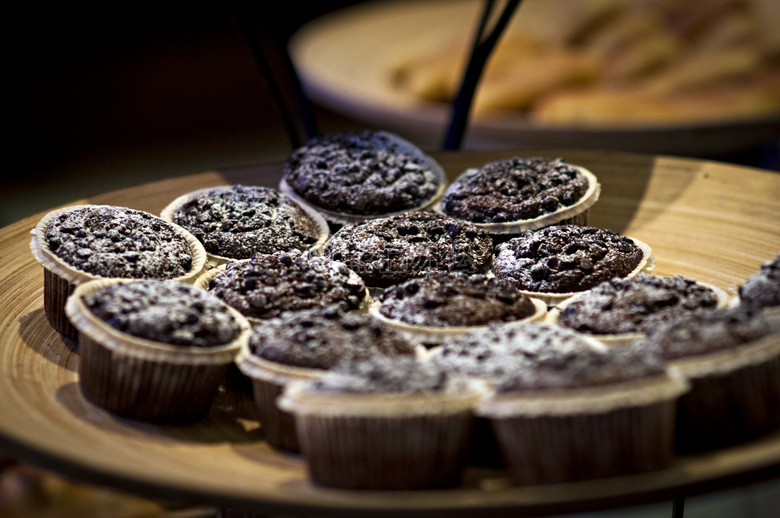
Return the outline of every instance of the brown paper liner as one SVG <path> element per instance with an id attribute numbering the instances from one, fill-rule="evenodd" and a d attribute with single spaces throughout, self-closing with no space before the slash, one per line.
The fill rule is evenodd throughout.
<path id="1" fill-rule="evenodd" d="M 94 315 L 83 302 L 83 298 L 103 287 L 116 282 L 133 282 L 129 280 L 107 279 L 87 282 L 78 286 L 66 304 L 66 314 L 79 332 L 79 385 L 86 399 L 114 414 L 125 417 L 158 422 L 178 423 L 195 421 L 204 417 L 216 396 L 218 388 L 240 347 L 241 339 L 222 346 L 204 348 L 176 346 L 139 338 L 118 331 Z M 251 332 L 250 324 L 237 312 L 230 309 L 242 329 L 241 338 Z"/>
<path id="2" fill-rule="evenodd" d="M 293 453 L 299 453 L 300 449 L 293 415 L 277 406 L 276 402 L 288 382 L 295 380 L 307 380 L 321 375 L 325 371 L 317 369 L 289 366 L 266 360 L 250 352 L 248 338 L 242 342 L 241 349 L 235 361 L 239 371 L 251 381 L 253 397 L 259 414 L 261 430 L 266 441 L 269 445 L 277 449 Z"/>
<path id="3" fill-rule="evenodd" d="M 538 394 L 502 394 L 483 402 L 476 412 L 491 421 L 502 455 L 514 480 L 521 485 L 549 484 L 619 476 L 661 469 L 669 465 L 674 457 L 674 443 L 676 399 L 689 387 L 676 373 L 674 377 L 623 383 L 614 386 L 549 392 Z"/>
<path id="4" fill-rule="evenodd" d="M 302 252 L 315 251 L 319 251 L 325 244 L 330 236 L 330 231 L 327 223 L 321 214 L 311 206 L 302 201 L 289 195 L 312 220 L 317 228 L 319 236 L 316 242 L 308 249 Z M 227 186 L 216 186 L 214 187 L 200 189 L 187 193 L 176 198 L 167 205 L 161 212 L 160 217 L 169 222 L 173 223 L 173 215 L 177 207 L 202 194 L 217 188 L 223 188 Z M 206 252 L 207 258 L 205 269 L 207 270 L 233 261 L 239 261 L 242 259 L 238 259 Z"/>
<path id="5" fill-rule="evenodd" d="M 46 316 L 53 328 L 65 336 L 74 340 L 78 340 L 78 333 L 65 314 L 65 306 L 67 299 L 77 286 L 85 282 L 104 278 L 74 268 L 57 256 L 49 249 L 45 235 L 46 229 L 50 222 L 60 214 L 85 207 L 91 205 L 75 205 L 52 211 L 46 214 L 31 231 L 31 239 L 30 246 L 32 254 L 44 269 L 44 308 Z M 181 232 L 189 244 L 192 252 L 193 260 L 192 268 L 186 275 L 172 280 L 191 284 L 202 271 L 206 262 L 206 251 L 198 240 L 187 231 L 175 224 L 170 224 Z"/>
<path id="6" fill-rule="evenodd" d="M 638 332 L 633 333 L 613 334 L 587 334 L 590 336 L 602 342 L 606 345 L 612 347 L 626 346 L 634 341 L 644 337 L 646 333 Z M 561 312 L 565 310 L 568 305 L 585 296 L 587 292 L 583 292 L 566 299 L 548 312 L 545 317 L 546 322 L 558 325 Z M 712 290 L 715 294 L 717 298 L 716 308 L 720 309 L 728 306 L 730 299 L 729 295 L 723 290 L 713 285 L 705 283 L 697 282 L 698 285 L 704 286 Z"/>
<path id="7" fill-rule="evenodd" d="M 294 414 L 300 444 L 311 480 L 318 485 L 350 489 L 405 490 L 447 488 L 459 484 L 464 466 L 474 420 L 473 410 L 484 391 L 484 385 L 474 383 L 457 394 L 400 395 L 390 394 L 356 395 L 352 394 L 306 394 L 303 382 L 288 384 L 278 404 Z"/>
<path id="8" fill-rule="evenodd" d="M 780 429 L 780 333 L 750 344 L 711 354 L 671 362 L 690 382 L 691 390 L 679 399 L 677 413 L 678 422 L 675 449 L 680 454 L 696 453 L 734 445 L 757 438 Z"/>

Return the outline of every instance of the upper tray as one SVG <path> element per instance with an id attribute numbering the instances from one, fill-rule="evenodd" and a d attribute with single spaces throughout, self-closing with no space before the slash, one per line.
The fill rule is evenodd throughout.
<path id="1" fill-rule="evenodd" d="M 308 23 L 293 36 L 288 49 L 308 94 L 314 101 L 365 123 L 404 134 L 428 147 L 440 148 L 451 114 L 449 104 L 423 101 L 393 86 L 392 71 L 401 62 L 423 49 L 436 48 L 455 37 L 464 42 L 470 42 L 484 3 L 476 0 L 379 1 L 368 2 L 334 12 Z M 475 117 L 471 119 L 463 149 L 529 149 L 547 147 L 606 149 L 692 156 L 722 156 L 752 148 L 763 142 L 777 139 L 780 134 L 780 115 L 718 122 L 616 127 L 586 127 L 535 124 L 519 112 L 498 117 Z"/>
<path id="2" fill-rule="evenodd" d="M 262 512 L 290 515 L 342 515 L 347 510 L 367 516 L 397 512 L 420 515 L 435 510 L 442 516 L 472 516 L 479 511 L 494 516 L 553 514 L 639 504 L 730 486 L 780 474 L 780 433 L 747 444 L 701 455 L 680 458 L 667 470 L 628 477 L 579 483 L 531 487 L 512 487 L 503 471 L 468 468 L 463 485 L 453 490 L 406 492 L 367 492 L 324 489 L 309 484 L 302 459 L 276 452 L 264 442 L 250 397 L 230 389 L 221 394 L 206 421 L 191 426 L 158 426 L 114 417 L 85 401 L 77 385 L 78 352 L 74 343 L 61 337 L 48 324 L 42 308 L 42 270 L 29 251 L 30 232 L 42 215 L 36 215 L 0 230 L 0 447 L 16 458 L 88 481 L 171 500 L 183 499 L 227 507 L 250 507 Z M 634 237 L 652 245 L 659 275 L 681 274 L 716 285 L 730 293 L 766 260 L 774 257 L 780 248 L 780 174 L 704 161 L 614 153 L 553 150 L 522 154 L 561 158 L 594 171 L 602 185 L 602 196 L 591 212 L 592 224 Z M 219 184 L 243 183 L 276 186 L 281 175 L 281 164 L 199 174 L 135 187 L 73 202 L 121 205 L 157 213 L 173 198 L 192 190 Z M 514 155 L 509 152 L 435 154 L 451 179 L 467 168 Z"/>

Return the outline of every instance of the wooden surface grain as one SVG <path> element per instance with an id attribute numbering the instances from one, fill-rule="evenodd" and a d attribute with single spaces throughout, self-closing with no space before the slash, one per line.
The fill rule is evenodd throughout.
<path id="1" fill-rule="evenodd" d="M 43 214 L 38 214 L 0 230 L 0 449 L 17 458 L 87 481 L 163 498 L 289 515 L 340 516 L 349 511 L 364 516 L 397 513 L 420 516 L 435 510 L 443 516 L 508 516 L 523 512 L 534 516 L 633 505 L 732 486 L 780 475 L 780 433 L 747 444 L 702 455 L 680 458 L 665 471 L 615 479 L 538 487 L 512 487 L 503 471 L 468 468 L 462 487 L 453 490 L 394 493 L 331 490 L 310 485 L 301 458 L 273 451 L 264 441 L 250 397 L 233 390 L 223 390 L 205 421 L 189 426 L 158 426 L 114 417 L 84 400 L 77 384 L 78 351 L 74 343 L 60 336 L 48 325 L 42 309 L 42 270 L 29 252 L 30 231 Z M 521 155 L 559 157 L 593 170 L 602 184 L 602 196 L 591 212 L 591 223 L 648 242 L 657 260 L 658 275 L 680 274 L 716 285 L 733 295 L 741 282 L 780 251 L 780 174 L 705 161 L 643 155 L 567 150 L 524 151 Z M 195 189 L 220 184 L 239 183 L 277 186 L 282 165 L 272 164 L 196 174 L 117 191 L 73 202 L 121 205 L 157 213 L 173 198 Z M 516 154 L 515 152 L 438 153 L 436 157 L 452 179 L 465 169 Z"/>

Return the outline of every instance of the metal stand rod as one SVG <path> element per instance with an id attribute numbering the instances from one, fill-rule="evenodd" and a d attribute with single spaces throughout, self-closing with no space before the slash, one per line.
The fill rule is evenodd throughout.
<path id="1" fill-rule="evenodd" d="M 684 514 L 685 499 L 684 497 L 680 497 L 673 500 L 672 509 L 672 518 L 683 518 Z"/>
<path id="2" fill-rule="evenodd" d="M 452 115 L 442 148 L 446 150 L 456 150 L 460 149 L 462 141 L 469 118 L 469 114 L 474 94 L 482 74 L 485 65 L 494 47 L 521 0 L 509 0 L 490 34 L 483 40 L 483 34 L 492 10 L 494 2 L 493 0 L 486 0 L 485 6 L 475 38 L 471 54 L 457 95 L 453 103 Z"/>

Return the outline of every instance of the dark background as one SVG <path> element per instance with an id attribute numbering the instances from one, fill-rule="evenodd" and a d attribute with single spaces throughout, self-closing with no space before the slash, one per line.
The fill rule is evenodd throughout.
<path id="1" fill-rule="evenodd" d="M 71 3 L 48 5 L 12 5 L 3 16 L 4 78 L 2 82 L 2 120 L 4 124 L 4 187 L 0 195 L 0 227 L 58 204 L 119 187 L 216 168 L 284 158 L 292 148 L 276 103 L 248 45 L 236 24 L 237 20 L 250 26 L 266 49 L 272 33 L 281 43 L 303 24 L 327 12 L 354 4 L 356 0 L 186 4 L 186 10 L 166 5 L 149 7 L 134 3 L 74 7 Z M 323 132 L 358 127 L 357 123 L 318 108 L 317 119 Z"/>

